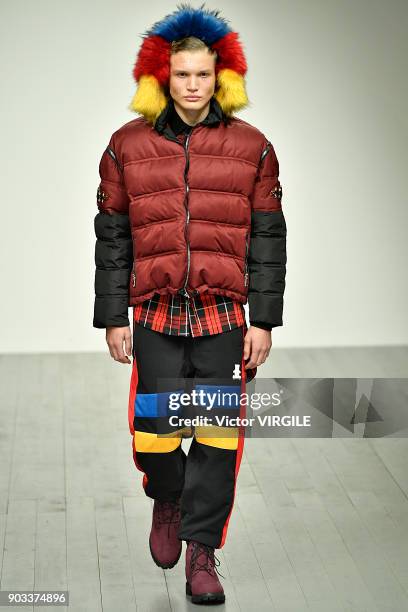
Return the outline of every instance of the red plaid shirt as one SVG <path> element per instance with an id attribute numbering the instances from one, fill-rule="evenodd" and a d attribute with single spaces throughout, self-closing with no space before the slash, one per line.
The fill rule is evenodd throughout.
<path id="1" fill-rule="evenodd" d="M 245 311 L 242 303 L 220 295 L 212 295 L 204 293 L 189 300 L 185 297 L 180 295 L 162 295 L 155 293 L 151 298 L 134 306 L 134 322 L 138 323 L 153 330 L 170 335 L 185 336 L 200 336 L 211 335 L 234 329 L 245 325 Z"/>
<path id="2" fill-rule="evenodd" d="M 159 332 L 171 335 L 196 337 L 217 334 L 243 326 L 243 335 L 247 333 L 247 327 L 244 308 L 242 303 L 219 295 L 202 294 L 189 300 L 181 295 L 162 295 L 155 293 L 151 298 L 134 306 L 133 320 L 135 324 L 139 324 Z M 246 369 L 246 379 L 249 383 L 256 375 L 257 368 Z"/>

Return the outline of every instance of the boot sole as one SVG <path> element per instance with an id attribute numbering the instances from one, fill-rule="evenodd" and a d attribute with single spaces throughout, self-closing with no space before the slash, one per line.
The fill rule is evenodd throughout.
<path id="1" fill-rule="evenodd" d="M 163 569 L 170 569 L 174 567 L 178 562 L 180 558 L 182 551 L 182 545 L 180 546 L 180 550 L 177 557 L 172 563 L 166 564 L 161 563 L 154 555 L 151 547 L 150 536 L 149 539 L 149 547 L 151 555 L 153 560 L 157 566 Z"/>
<path id="2" fill-rule="evenodd" d="M 204 593 L 197 595 L 192 594 L 190 583 L 186 582 L 186 596 L 191 597 L 191 602 L 197 604 L 220 604 L 225 602 L 225 594 L 221 593 Z"/>

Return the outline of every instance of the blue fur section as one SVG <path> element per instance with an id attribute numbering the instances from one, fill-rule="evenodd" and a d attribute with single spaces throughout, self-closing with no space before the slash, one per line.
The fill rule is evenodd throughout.
<path id="1" fill-rule="evenodd" d="M 210 45 L 217 41 L 231 31 L 225 19 L 217 16 L 220 11 L 204 9 L 204 3 L 198 10 L 185 3 L 178 5 L 178 10 L 168 15 L 163 19 L 155 23 L 146 35 L 158 35 L 170 42 L 184 38 L 188 36 L 194 36 L 202 40 L 208 45 Z"/>

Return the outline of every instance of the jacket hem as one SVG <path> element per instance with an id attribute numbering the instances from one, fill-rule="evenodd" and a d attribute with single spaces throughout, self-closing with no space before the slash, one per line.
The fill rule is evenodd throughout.
<path id="1" fill-rule="evenodd" d="M 231 298 L 238 301 L 243 304 L 247 303 L 248 298 L 240 293 L 229 290 L 216 287 L 208 287 L 202 291 L 194 294 L 197 296 L 204 294 L 219 295 Z M 179 289 L 175 289 L 168 287 L 157 288 L 139 296 L 129 296 L 129 303 L 130 306 L 140 303 L 150 298 L 155 294 L 166 295 L 166 294 L 175 295 L 179 295 Z"/>

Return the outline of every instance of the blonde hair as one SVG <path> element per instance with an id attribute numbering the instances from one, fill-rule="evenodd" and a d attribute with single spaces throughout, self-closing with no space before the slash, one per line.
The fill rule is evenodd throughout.
<path id="1" fill-rule="evenodd" d="M 175 54 L 181 51 L 187 51 L 202 50 L 207 49 L 208 53 L 215 57 L 216 62 L 218 58 L 218 55 L 216 51 L 211 49 L 204 41 L 196 37 L 192 36 L 189 36 L 182 39 L 171 42 L 170 51 L 171 55 Z"/>

